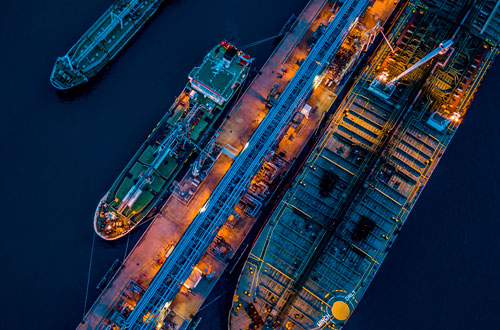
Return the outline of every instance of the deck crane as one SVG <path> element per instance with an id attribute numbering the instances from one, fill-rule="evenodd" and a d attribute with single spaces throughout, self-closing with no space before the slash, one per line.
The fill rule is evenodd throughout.
<path id="1" fill-rule="evenodd" d="M 453 40 L 449 40 L 442 43 L 432 51 L 405 71 L 390 81 L 387 85 L 388 86 L 393 86 L 403 77 L 409 73 L 413 71 L 433 58 L 438 55 L 441 55 L 446 53 L 453 44 Z"/>
<path id="2" fill-rule="evenodd" d="M 369 90 L 382 97 L 385 99 L 389 99 L 393 92 L 398 81 L 405 76 L 429 61 L 435 57 L 439 55 L 445 54 L 450 48 L 453 44 L 453 40 L 449 40 L 439 44 L 436 48 L 399 75 L 388 82 L 387 81 L 388 77 L 388 73 L 384 72 L 377 77 L 373 81 L 370 85 Z"/>

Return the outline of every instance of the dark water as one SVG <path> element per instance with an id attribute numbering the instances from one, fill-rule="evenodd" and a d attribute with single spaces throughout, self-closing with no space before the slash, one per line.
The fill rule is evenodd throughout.
<path id="1" fill-rule="evenodd" d="M 4 3 L 0 25 L 2 69 L 0 73 L 0 134 L 2 181 L 0 204 L 3 238 L 0 242 L 2 255 L 0 329 L 74 329 L 82 316 L 92 235 L 92 219 L 96 204 L 184 85 L 189 72 L 212 46 L 223 38 L 231 39 L 237 44 L 242 45 L 276 34 L 292 13 L 298 14 L 307 0 L 206 1 L 198 0 L 169 0 L 135 39 L 89 87 L 71 95 L 61 96 L 49 84 L 48 79 L 55 58 L 64 53 L 113 1 L 27 1 Z M 431 180 L 370 289 L 345 329 L 497 329 L 500 318 L 498 310 L 500 245 L 497 232 L 500 228 L 496 207 L 500 201 L 497 184 L 499 180 L 500 140 L 498 96 L 500 65 L 496 65 L 491 71 L 471 108 L 470 112 Z M 94 288 L 115 258 L 123 258 L 126 240 L 110 243 L 96 240 L 88 304 L 94 301 L 98 293 Z M 232 294 L 232 288 L 203 311 L 204 320 L 200 329 L 223 329 L 227 319 L 226 305 Z M 273 49 L 272 43 L 267 43 L 249 50 L 259 68 Z M 132 235 L 131 243 L 138 238 L 140 231 Z"/>

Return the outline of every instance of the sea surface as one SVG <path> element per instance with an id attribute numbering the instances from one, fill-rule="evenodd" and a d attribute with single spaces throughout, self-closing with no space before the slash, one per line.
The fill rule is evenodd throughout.
<path id="1" fill-rule="evenodd" d="M 134 231 L 130 238 L 111 243 L 96 239 L 92 262 L 87 303 L 84 308 L 93 234 L 92 220 L 97 203 L 184 86 L 189 72 L 213 45 L 225 38 L 240 46 L 277 34 L 292 13 L 299 14 L 307 0 L 265 0 L 239 1 L 167 0 L 154 17 L 116 58 L 86 87 L 70 93 L 59 93 L 49 84 L 49 76 L 56 57 L 63 55 L 80 36 L 109 6 L 113 1 L 24 0 L 3 2 L 0 23 L 0 145 L 2 174 L 0 206 L 3 237 L 0 241 L 1 267 L 0 329 L 5 330 L 37 329 L 42 330 L 74 329 L 97 296 L 96 285 L 116 258 L 122 259 L 146 226 Z M 499 329 L 500 261 L 499 217 L 500 151 L 500 62 L 491 69 L 464 121 L 367 293 L 345 329 L 349 330 L 472 329 Z M 201 312 L 202 320 L 199 330 L 226 330 L 228 311 L 237 275 L 223 277 Z M 274 48 L 272 41 L 246 50 L 256 58 L 255 67 L 261 67 Z"/>

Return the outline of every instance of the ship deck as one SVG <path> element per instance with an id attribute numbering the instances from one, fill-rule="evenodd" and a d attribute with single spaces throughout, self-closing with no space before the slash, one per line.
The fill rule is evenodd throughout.
<path id="1" fill-rule="evenodd" d="M 313 26 L 312 22 L 327 0 L 311 0 L 297 20 L 293 28 L 283 39 L 278 47 L 261 70 L 261 75 L 257 76 L 235 105 L 230 114 L 230 118 L 225 121 L 218 133 L 217 141 L 224 149 L 205 179 L 187 205 L 173 196 L 169 198 L 156 218 L 127 257 L 120 269 L 76 329 L 98 329 L 108 323 L 109 318 L 125 303 L 133 306 L 135 302 L 130 292 L 132 287 L 140 287 L 142 292 L 146 289 L 169 253 L 204 204 L 215 187 L 230 166 L 235 156 L 244 146 L 267 112 L 265 102 L 270 90 L 277 84 L 286 85 L 294 73 L 293 67 L 283 72 L 285 62 L 295 49 L 294 56 L 301 57 L 307 55 L 306 48 L 297 50 L 297 44 Z M 222 259 L 213 253 L 207 253 L 190 276 L 189 283 L 196 280 L 198 272 L 210 275 L 211 279 L 201 278 L 195 289 L 189 290 L 184 286 L 169 308 L 174 312 L 168 319 L 178 324 L 191 320 L 213 287 L 226 266 L 229 258 Z M 219 234 L 229 245 L 234 254 L 253 224 L 253 218 L 246 221 L 240 221 L 237 227 L 230 230 L 225 226 Z M 319 111 L 315 118 L 303 131 L 303 135 L 296 140 L 304 143 L 314 130 L 314 123 L 318 123 L 321 117 Z"/>
<path id="2" fill-rule="evenodd" d="M 387 101 L 370 92 L 369 86 L 382 69 L 391 70 L 391 76 L 396 76 L 434 47 L 430 40 L 444 41 L 449 39 L 457 29 L 435 10 L 409 5 L 392 29 L 388 37 L 397 47 L 397 55 L 389 61 L 389 50 L 386 44 L 381 45 L 373 57 L 370 64 L 337 111 L 330 126 L 312 152 L 290 188 L 271 216 L 252 249 L 239 280 L 230 317 L 230 329 L 258 328 L 315 329 L 330 327 L 339 328 L 344 325 L 368 287 L 406 220 L 408 215 L 458 127 L 461 121 L 451 123 L 441 133 L 427 124 L 429 112 L 437 111 L 445 115 L 455 111 L 463 117 L 480 82 L 498 51 L 480 39 L 471 37 L 467 31 L 461 30 L 455 39 L 454 51 L 438 67 L 437 62 L 413 72 Z M 461 8 L 452 5 L 447 15 L 458 15 Z"/>
<path id="3" fill-rule="evenodd" d="M 197 77 L 203 71 L 203 82 L 212 88 L 223 90 L 225 101 L 216 103 L 204 94 L 194 92 L 193 80 L 191 76 L 186 86 L 170 108 L 122 172 L 96 211 L 95 227 L 99 235 L 103 238 L 113 240 L 124 236 L 132 229 L 154 208 L 155 204 L 164 202 L 171 183 L 197 148 L 205 148 L 212 132 L 212 126 L 223 112 L 231 98 L 248 76 L 249 68 L 249 61 L 241 63 L 238 56 L 244 54 L 238 53 L 232 45 L 233 57 L 229 61 L 223 62 L 226 52 L 218 45 L 210 50 L 203 60 L 202 64 L 194 69 L 191 74 Z M 228 64 L 221 67 L 221 63 Z"/>
<path id="4" fill-rule="evenodd" d="M 73 47 L 68 52 L 64 57 L 58 58 L 55 65 L 52 73 L 51 80 L 62 87 L 71 87 L 84 81 L 93 76 L 120 51 L 129 40 L 155 12 L 163 0 L 145 1 L 123 1 L 119 0 L 112 4 L 100 18 L 87 30 Z"/>
<path id="5" fill-rule="evenodd" d="M 122 47 L 128 40 L 154 12 L 154 11 L 162 1 L 139 1 L 131 9 L 127 1 L 118 1 L 110 7 L 68 52 L 69 57 L 75 66 L 80 69 L 83 73 L 87 74 L 96 66 L 104 60 L 112 58 Z M 114 16 L 110 15 L 113 11 Z"/>

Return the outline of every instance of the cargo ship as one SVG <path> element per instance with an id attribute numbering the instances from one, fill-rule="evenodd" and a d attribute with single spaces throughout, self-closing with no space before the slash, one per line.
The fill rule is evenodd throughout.
<path id="1" fill-rule="evenodd" d="M 213 126 L 237 91 L 245 81 L 249 72 L 252 58 L 228 42 L 223 41 L 208 52 L 200 66 L 194 68 L 189 75 L 189 81 L 168 111 L 160 121 L 99 203 L 95 213 L 94 224 L 95 232 L 103 239 L 114 240 L 124 236 L 138 224 L 152 209 L 157 202 L 168 193 L 169 186 L 193 152 L 203 153 L 203 147 L 214 133 Z"/>
<path id="2" fill-rule="evenodd" d="M 429 0 L 405 2 L 392 25 L 388 27 L 387 42 L 378 46 L 350 90 L 337 108 L 331 121 L 305 159 L 288 190 L 272 212 L 256 240 L 240 274 L 229 317 L 229 329 L 339 329 L 343 327 L 366 292 L 427 182 L 461 123 L 482 80 L 497 54 L 500 32 L 498 2 L 483 0 L 476 1 Z"/>
<path id="3" fill-rule="evenodd" d="M 164 0 L 117 0 L 111 6 L 70 49 L 66 55 L 57 58 L 50 77 L 50 81 L 53 86 L 60 90 L 65 90 L 88 81 L 88 79 L 97 74 L 127 43 L 156 11 Z"/>

